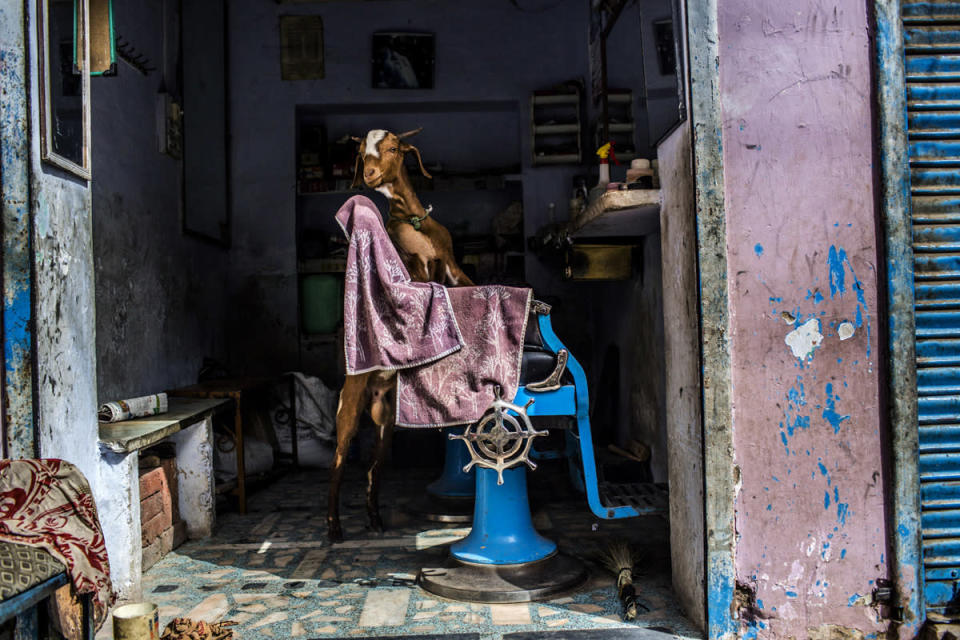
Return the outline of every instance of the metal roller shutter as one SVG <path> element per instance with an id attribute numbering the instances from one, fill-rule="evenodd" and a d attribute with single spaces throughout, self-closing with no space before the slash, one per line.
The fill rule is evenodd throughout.
<path id="1" fill-rule="evenodd" d="M 904 33 L 914 250 L 915 254 L 916 333 L 923 552 L 927 610 L 955 617 L 960 613 L 960 1 L 905 2 L 901 3 Z"/>

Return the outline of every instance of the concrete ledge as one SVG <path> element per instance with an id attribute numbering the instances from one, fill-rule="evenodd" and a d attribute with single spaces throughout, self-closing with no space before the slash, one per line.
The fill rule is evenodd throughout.
<path id="1" fill-rule="evenodd" d="M 99 438 L 101 447 L 115 453 L 129 453 L 149 446 L 200 421 L 218 411 L 223 410 L 230 401 L 225 399 L 206 399 L 169 397 L 169 410 L 163 414 L 114 423 L 100 423 L 99 428 Z"/>
<path id="2" fill-rule="evenodd" d="M 215 495 L 213 465 L 213 414 L 219 409 L 230 404 L 230 400 L 208 399 L 171 398 L 170 411 L 160 416 L 100 425 L 100 438 L 102 451 L 101 484 L 112 488 L 108 495 L 97 503 L 110 562 L 113 586 L 121 600 L 134 600 L 140 597 L 144 554 L 141 526 L 141 507 L 138 450 L 165 439 L 175 443 L 178 487 L 178 508 L 189 538 L 202 538 L 212 534 L 215 516 Z M 148 549 L 148 561 L 155 560 L 153 552 L 161 549 Z M 176 535 L 171 529 L 169 536 Z"/>

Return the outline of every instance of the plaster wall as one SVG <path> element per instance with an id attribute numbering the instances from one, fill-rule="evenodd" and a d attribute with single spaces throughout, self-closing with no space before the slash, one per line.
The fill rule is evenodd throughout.
<path id="1" fill-rule="evenodd" d="M 113 508 L 113 487 L 101 474 L 97 419 L 94 291 L 90 187 L 87 182 L 42 162 L 40 158 L 39 108 L 30 108 L 30 192 L 33 220 L 32 233 L 35 298 L 34 311 L 36 338 L 36 440 L 39 456 L 61 458 L 77 466 L 89 481 L 102 523 L 104 532 L 107 549 L 122 581 L 125 559 L 113 554 L 127 533 L 123 514 Z M 38 68 L 31 63 L 28 82 L 31 103 L 35 106 L 39 95 Z M 37 60 L 37 37 L 35 29 L 29 27 L 27 34 L 30 60 Z M 29 25 L 36 25 L 36 3 L 26 3 Z"/>
<path id="2" fill-rule="evenodd" d="M 826 4 L 803 1 L 727 0 L 719 4 L 720 97 L 723 115 L 723 161 L 726 210 L 736 502 L 736 600 L 744 637 L 806 637 L 852 629 L 872 634 L 887 628 L 869 598 L 878 578 L 887 578 L 878 364 L 877 253 L 872 156 L 870 55 L 866 2 L 839 0 Z"/>
<path id="3" fill-rule="evenodd" d="M 663 344 L 665 360 L 671 365 L 665 369 L 665 413 L 669 478 L 672 563 L 674 589 L 686 614 L 701 628 L 705 628 L 704 574 L 703 447 L 700 383 L 698 286 L 696 229 L 690 124 L 688 120 L 668 136 L 658 149 L 663 197 L 660 222 L 663 272 L 663 316 L 670 320 L 664 324 Z"/>
<path id="4" fill-rule="evenodd" d="M 101 401 L 144 395 L 195 382 L 205 356 L 224 358 L 224 322 L 229 313 L 226 296 L 228 251 L 181 233 L 181 161 L 158 151 L 156 105 L 159 91 L 165 86 L 164 25 L 171 11 L 163 0 L 135 0 L 114 6 L 115 29 L 158 69 L 146 76 L 119 60 L 117 76 L 91 78 L 94 179 L 92 183 L 93 251 L 97 313 L 97 393 Z M 168 51 L 176 42 L 168 32 Z"/>

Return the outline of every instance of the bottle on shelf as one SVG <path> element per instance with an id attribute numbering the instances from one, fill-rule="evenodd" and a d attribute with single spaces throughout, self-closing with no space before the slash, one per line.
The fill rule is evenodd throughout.
<path id="1" fill-rule="evenodd" d="M 650 160 L 643 158 L 636 158 L 631 161 L 630 167 L 627 171 L 626 181 L 628 184 L 637 183 L 643 188 L 653 188 L 654 170 L 652 169 Z"/>

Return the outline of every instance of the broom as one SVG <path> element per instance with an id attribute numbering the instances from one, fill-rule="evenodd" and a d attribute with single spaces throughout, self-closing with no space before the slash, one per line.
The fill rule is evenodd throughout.
<path id="1" fill-rule="evenodd" d="M 622 619 L 629 622 L 636 618 L 640 609 L 647 610 L 637 600 L 635 589 L 633 585 L 633 570 L 635 559 L 631 546 L 621 540 L 609 544 L 603 555 L 603 564 L 617 576 L 617 593 L 622 609 Z"/>

